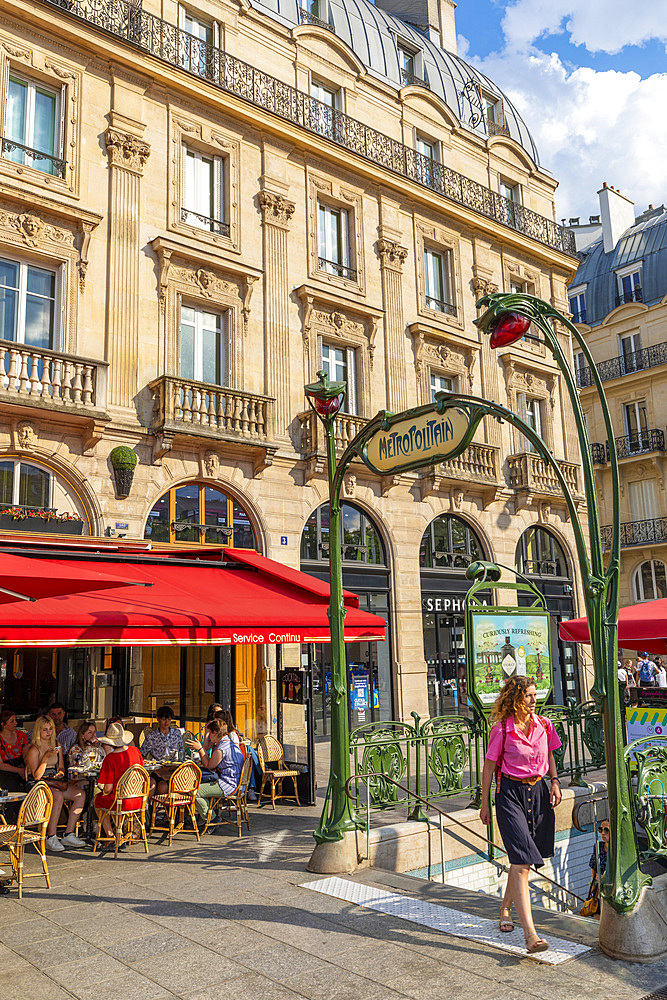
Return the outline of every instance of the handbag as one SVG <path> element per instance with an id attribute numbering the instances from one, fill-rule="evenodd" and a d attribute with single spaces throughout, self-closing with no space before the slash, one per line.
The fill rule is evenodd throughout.
<path id="1" fill-rule="evenodd" d="M 593 917 L 598 914 L 600 909 L 599 890 L 599 885 L 595 876 L 591 879 L 588 895 L 580 911 L 580 915 L 587 917 Z"/>

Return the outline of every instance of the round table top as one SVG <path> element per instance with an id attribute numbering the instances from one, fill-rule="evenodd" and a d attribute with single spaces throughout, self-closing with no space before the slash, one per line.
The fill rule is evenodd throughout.
<path id="1" fill-rule="evenodd" d="M 27 794 L 26 792 L 18 792 L 2 791 L 0 794 L 0 804 L 4 804 L 16 801 L 19 801 L 25 798 Z"/>

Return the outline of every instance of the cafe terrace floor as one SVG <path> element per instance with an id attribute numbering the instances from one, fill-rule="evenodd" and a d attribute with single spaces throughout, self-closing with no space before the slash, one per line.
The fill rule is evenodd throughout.
<path id="1" fill-rule="evenodd" d="M 152 840 L 148 859 L 138 845 L 128 848 L 118 856 L 93 857 L 89 850 L 49 856 L 52 890 L 29 884 L 21 903 L 13 892 L 0 898 L 0 1000 L 174 1000 L 300 1000 L 397 1000 L 401 998 L 475 1000 L 581 1000 L 639 1000 L 667 983 L 667 962 L 644 966 L 613 962 L 595 948 L 593 927 L 589 935 L 590 950 L 557 966 L 548 966 L 306 888 L 320 879 L 304 870 L 313 845 L 312 832 L 320 809 L 281 805 L 276 809 L 251 807 L 252 832 L 238 840 L 231 826 L 197 844 L 192 835 L 178 837 L 171 849 Z M 400 889 L 415 897 L 427 892 L 429 900 L 452 905 L 451 889 L 429 883 Z M 404 877 L 362 868 L 352 881 L 376 887 Z M 548 937 L 562 933 L 559 915 L 541 912 L 537 926 Z M 473 909 L 496 921 L 497 901 L 481 896 Z M 36 870 L 34 859 L 28 860 L 28 871 Z"/>

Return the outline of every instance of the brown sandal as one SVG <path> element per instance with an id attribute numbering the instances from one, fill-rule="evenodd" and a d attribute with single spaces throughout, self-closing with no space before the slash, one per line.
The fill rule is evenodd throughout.
<path id="1" fill-rule="evenodd" d="M 511 916 L 511 906 L 509 907 L 501 907 L 500 913 L 499 930 L 504 933 L 510 933 L 514 930 L 515 926 Z"/>
<path id="2" fill-rule="evenodd" d="M 543 952 L 548 950 L 550 946 L 546 940 L 542 938 L 536 933 L 529 936 L 531 937 L 526 939 L 526 949 L 529 954 L 533 954 Z M 529 945 L 528 940 L 533 940 L 533 944 Z"/>

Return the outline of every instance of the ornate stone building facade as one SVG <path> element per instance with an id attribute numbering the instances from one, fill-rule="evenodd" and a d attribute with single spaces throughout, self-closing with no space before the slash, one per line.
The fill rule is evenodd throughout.
<path id="1" fill-rule="evenodd" d="M 620 607 L 667 596 L 667 501 L 665 490 L 666 343 L 667 315 L 667 251 L 664 246 L 667 223 L 665 206 L 651 207 L 637 216 L 632 202 L 620 192 L 604 185 L 599 193 L 601 213 L 587 224 L 572 227 L 580 247 L 580 264 L 570 289 L 570 310 L 589 347 L 608 398 L 615 433 L 620 475 L 621 548 Z M 589 368 L 582 353 L 575 354 L 577 376 L 595 461 L 603 539 L 609 541 L 612 510 L 611 473 L 607 449 L 607 438 Z"/>
<path id="2" fill-rule="evenodd" d="M 495 289 L 531 291 L 567 309 L 566 286 L 576 265 L 571 234 L 553 222 L 554 178 L 542 168 L 528 130 L 507 97 L 455 54 L 454 4 L 424 5 L 425 23 L 409 24 L 367 0 L 201 0 L 181 5 L 169 0 L 5 0 L 0 31 L 1 130 L 0 185 L 0 318 L 5 377 L 0 385 L 0 455 L 5 503 L 79 515 L 83 533 L 116 545 L 253 545 L 270 557 L 324 576 L 329 540 L 323 433 L 305 403 L 303 388 L 321 368 L 349 383 L 345 411 L 336 424 L 340 449 L 375 411 L 421 405 L 451 386 L 508 403 L 542 430 L 578 496 L 582 497 L 576 435 L 558 371 L 540 343 L 528 338 L 496 356 L 473 324 L 478 297 Z M 459 670 L 465 640 L 460 612 L 466 562 L 478 555 L 517 567 L 544 589 L 556 616 L 582 611 L 571 529 L 553 474 L 508 427 L 488 421 L 464 456 L 419 474 L 380 478 L 357 466 L 346 477 L 343 546 L 346 584 L 388 621 L 388 643 L 350 650 L 350 675 L 367 679 L 367 701 L 358 700 L 353 721 L 450 711 L 460 700 Z M 165 698 L 190 717 L 219 687 L 192 693 L 207 653 L 133 651 L 108 688 L 96 683 L 106 664 L 100 650 L 34 666 L 33 712 L 49 683 L 84 712 L 149 714 Z M 251 730 L 273 724 L 273 652 L 259 648 L 237 652 L 235 701 L 241 724 Z M 328 686 L 326 648 L 290 652 L 314 666 L 318 732 L 326 735 Z M 128 498 L 117 494 L 110 454 L 119 444 L 139 457 Z M 556 696 L 579 694 L 580 680 L 569 652 L 561 649 Z"/>

